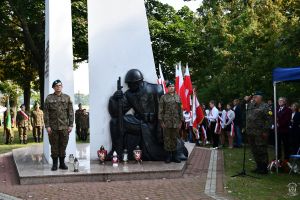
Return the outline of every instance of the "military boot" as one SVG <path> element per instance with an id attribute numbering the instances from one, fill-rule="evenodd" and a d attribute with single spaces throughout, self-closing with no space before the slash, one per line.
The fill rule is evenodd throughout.
<path id="1" fill-rule="evenodd" d="M 174 151 L 172 153 L 172 161 L 176 163 L 181 163 L 181 160 L 178 158 L 177 153 L 178 152 Z"/>
<path id="2" fill-rule="evenodd" d="M 54 171 L 58 170 L 57 169 L 58 162 L 58 158 L 56 157 L 52 157 L 53 163 L 51 170 Z"/>
<path id="3" fill-rule="evenodd" d="M 170 163 L 171 161 L 172 153 L 169 151 L 167 151 L 166 156 L 165 163 Z"/>
<path id="4" fill-rule="evenodd" d="M 59 164 L 59 169 L 67 170 L 68 168 L 65 164 L 64 159 L 66 158 L 64 157 L 59 157 L 60 165 Z"/>

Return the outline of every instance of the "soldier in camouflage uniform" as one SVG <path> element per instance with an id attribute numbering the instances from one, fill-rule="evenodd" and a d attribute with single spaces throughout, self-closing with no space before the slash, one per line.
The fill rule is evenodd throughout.
<path id="1" fill-rule="evenodd" d="M 69 168 L 65 165 L 64 161 L 66 154 L 66 149 L 68 142 L 69 138 L 69 134 L 72 130 L 74 119 L 74 115 L 73 106 L 72 102 L 70 98 L 67 94 L 62 93 L 62 84 L 60 80 L 53 81 L 52 88 L 54 89 L 54 93 L 48 95 L 45 101 L 44 115 L 45 127 L 47 130 L 51 147 L 51 156 L 53 160 L 53 165 L 51 169 L 53 171 L 57 170 L 58 160 L 58 156 L 60 163 L 59 168 L 66 170 Z"/>
<path id="2" fill-rule="evenodd" d="M 168 93 L 164 95 L 160 98 L 159 107 L 159 113 L 158 118 L 160 121 L 163 131 L 164 148 L 167 152 L 165 163 L 170 163 L 172 159 L 175 163 L 180 163 L 180 159 L 177 157 L 176 150 L 177 139 L 179 135 L 179 130 L 181 126 L 183 119 L 183 117 L 181 109 L 181 103 L 180 98 L 176 93 L 175 95 L 175 90 L 174 83 L 170 82 L 169 81 L 167 85 L 168 89 Z"/>
<path id="3" fill-rule="evenodd" d="M 33 129 L 33 133 L 34 141 L 37 142 L 41 142 L 41 137 L 43 129 L 44 123 L 43 111 L 40 108 L 40 106 L 38 102 L 36 102 L 35 106 L 34 104 L 34 109 L 31 113 L 31 122 Z"/>
<path id="4" fill-rule="evenodd" d="M 262 174 L 267 174 L 268 172 L 267 168 L 269 160 L 268 159 L 268 153 L 267 149 L 268 141 L 268 133 L 271 126 L 271 118 L 272 112 L 267 104 L 263 102 L 262 92 L 258 92 L 254 94 L 252 101 L 248 103 L 248 107 L 246 113 L 246 132 L 248 136 L 249 145 L 250 145 L 253 156 L 256 163 L 256 169 L 251 172 Z M 251 100 L 251 96 L 246 96 L 244 99 L 247 101 Z"/>
<path id="5" fill-rule="evenodd" d="M 25 110 L 25 105 L 23 104 L 20 106 L 21 110 L 17 112 L 16 121 L 16 122 L 18 129 L 20 141 L 20 144 L 25 143 L 23 144 L 27 144 L 27 130 L 31 129 L 30 128 L 30 119 L 29 115 Z"/>
<path id="6" fill-rule="evenodd" d="M 85 109 L 83 109 L 83 113 L 82 113 L 80 118 L 81 124 L 81 138 L 84 142 L 85 140 L 86 142 L 88 133 L 89 127 L 89 113 L 85 111 L 87 110 Z"/>
<path id="7" fill-rule="evenodd" d="M 76 130 L 76 134 L 78 138 L 78 140 L 82 140 L 82 131 L 81 118 L 83 111 L 81 102 L 80 104 L 79 102 L 78 107 L 79 109 L 75 111 L 75 120 Z"/>

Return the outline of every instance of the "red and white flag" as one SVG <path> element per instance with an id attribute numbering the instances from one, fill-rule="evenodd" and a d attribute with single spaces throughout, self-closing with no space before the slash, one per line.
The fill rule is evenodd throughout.
<path id="1" fill-rule="evenodd" d="M 162 72 L 161 66 L 159 63 L 159 73 L 158 84 L 162 85 L 164 93 L 165 94 L 166 94 L 168 90 L 167 89 L 165 80 Z"/>
<path id="2" fill-rule="evenodd" d="M 191 109 L 191 95 L 193 92 L 192 82 L 191 79 L 188 66 L 187 64 L 185 71 L 184 80 L 184 87 L 185 91 L 184 92 L 184 96 L 186 104 L 184 105 L 183 109 L 188 111 L 188 113 Z"/>
<path id="3" fill-rule="evenodd" d="M 201 106 L 197 98 L 195 90 L 193 90 L 193 94 L 192 111 L 193 129 L 198 131 L 198 125 L 201 124 L 204 118 L 204 114 Z M 195 135 L 198 135 L 198 138 L 195 139 L 199 139 L 199 133 Z"/>
<path id="4" fill-rule="evenodd" d="M 176 71 L 175 88 L 176 94 L 178 94 L 180 96 L 183 109 L 187 108 L 186 107 L 186 105 L 185 90 L 183 76 L 180 62 L 177 67 L 176 65 Z"/>

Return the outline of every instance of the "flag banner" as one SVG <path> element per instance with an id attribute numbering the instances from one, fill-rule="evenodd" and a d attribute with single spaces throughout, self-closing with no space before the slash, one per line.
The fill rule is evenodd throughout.
<path id="1" fill-rule="evenodd" d="M 198 125 L 201 124 L 204 118 L 204 114 L 201 106 L 197 98 L 195 90 L 193 92 L 193 99 L 192 110 L 192 114 L 193 128 L 197 129 L 198 131 Z"/>
<path id="2" fill-rule="evenodd" d="M 161 65 L 159 63 L 159 73 L 158 84 L 162 85 L 164 94 L 166 94 L 168 91 L 166 85 L 166 84 L 162 71 Z"/>
<path id="3" fill-rule="evenodd" d="M 5 126 L 6 124 L 6 128 L 10 130 L 12 126 L 11 115 L 10 110 L 10 106 L 9 99 L 8 97 L 7 102 L 6 109 L 7 107 L 6 113 L 7 111 L 6 115 L 5 124 L 6 122 Z"/>
<path id="4" fill-rule="evenodd" d="M 191 95 L 193 92 L 192 82 L 191 79 L 188 66 L 187 64 L 185 71 L 184 80 L 184 93 L 183 97 L 185 100 L 184 99 L 185 104 L 183 105 L 183 109 L 189 111 L 191 110 Z"/>

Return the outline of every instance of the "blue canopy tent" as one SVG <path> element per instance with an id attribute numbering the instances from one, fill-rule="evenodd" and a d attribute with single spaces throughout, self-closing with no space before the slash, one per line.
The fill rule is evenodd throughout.
<path id="1" fill-rule="evenodd" d="M 274 120 L 276 123 L 277 119 L 277 107 L 276 100 L 277 102 L 276 91 L 276 84 L 280 82 L 291 81 L 300 81 L 300 67 L 294 67 L 292 68 L 275 68 L 273 71 L 273 77 L 274 95 Z M 278 152 L 277 154 L 278 144 L 277 127 L 275 124 L 275 149 L 276 161 L 278 161 Z M 276 168 L 277 174 L 278 172 L 278 165 L 277 163 Z"/>

